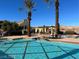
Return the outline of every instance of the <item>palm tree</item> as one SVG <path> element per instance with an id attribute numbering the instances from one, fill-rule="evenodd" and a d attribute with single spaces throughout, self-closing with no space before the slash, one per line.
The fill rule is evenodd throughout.
<path id="1" fill-rule="evenodd" d="M 25 0 L 25 5 L 28 11 L 28 18 L 27 16 L 28 24 L 28 36 L 31 36 L 30 27 L 31 18 L 32 14 L 32 10 L 35 4 L 33 1 L 34 0 Z"/>
<path id="2" fill-rule="evenodd" d="M 57 39 L 59 32 L 59 0 L 55 0 L 55 4 L 56 16 L 56 22 L 55 26 L 56 30 L 56 34 L 55 36 Z M 47 3 L 51 1 L 49 0 L 43 0 Z"/>
<path id="3" fill-rule="evenodd" d="M 56 12 L 56 26 L 55 24 L 56 28 L 56 36 L 54 37 L 58 37 L 59 31 L 59 0 L 55 0 L 55 4 Z"/>

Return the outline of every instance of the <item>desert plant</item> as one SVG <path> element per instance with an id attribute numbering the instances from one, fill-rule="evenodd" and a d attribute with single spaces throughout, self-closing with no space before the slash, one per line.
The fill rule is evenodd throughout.
<path id="1" fill-rule="evenodd" d="M 76 34 L 76 32 L 71 30 L 68 30 L 64 33 L 66 34 L 70 34 L 68 35 L 72 34 Z"/>

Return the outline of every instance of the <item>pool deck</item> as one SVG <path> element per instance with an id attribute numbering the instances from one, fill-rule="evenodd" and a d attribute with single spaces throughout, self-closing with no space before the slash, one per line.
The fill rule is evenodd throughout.
<path id="1" fill-rule="evenodd" d="M 49 41 L 54 42 L 63 42 L 70 43 L 79 44 L 79 39 L 71 38 L 63 38 L 61 39 L 48 39 Z M 26 38 L 26 39 L 30 38 L 41 37 L 41 38 L 45 36 L 46 37 L 48 37 L 48 35 L 40 35 L 28 37 L 27 35 L 23 35 L 19 36 L 7 36 L 2 38 L 7 38 L 11 40 L 13 39 L 22 38 Z"/>
<path id="2" fill-rule="evenodd" d="M 79 44 L 79 39 L 69 38 L 64 38 L 62 39 L 49 39 L 49 41 L 54 42 L 63 42 L 70 43 Z"/>

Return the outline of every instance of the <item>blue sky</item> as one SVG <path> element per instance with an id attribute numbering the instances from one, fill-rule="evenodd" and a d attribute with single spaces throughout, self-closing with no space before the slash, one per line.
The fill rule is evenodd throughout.
<path id="1" fill-rule="evenodd" d="M 22 20 L 27 18 L 27 11 L 24 5 L 24 0 L 0 0 L 0 20 L 6 20 L 19 22 L 22 21 Z M 50 0 L 52 1 L 52 4 L 48 6 L 45 2 L 44 4 L 42 0 L 34 0 L 37 2 L 35 7 L 32 12 L 32 15 L 31 26 L 38 26 L 47 25 L 45 26 L 51 25 L 55 25 L 55 11 L 54 0 Z M 59 3 L 60 1 L 59 12 L 59 19 L 60 25 L 69 26 L 79 26 L 79 0 L 60 0 Z M 21 11 L 18 10 L 20 7 L 24 9 Z"/>

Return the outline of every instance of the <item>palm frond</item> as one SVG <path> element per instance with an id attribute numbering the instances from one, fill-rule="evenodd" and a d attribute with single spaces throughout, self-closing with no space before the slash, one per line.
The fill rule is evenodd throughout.
<path id="1" fill-rule="evenodd" d="M 35 1 L 34 3 L 33 0 L 25 0 L 25 6 L 28 7 L 26 8 L 31 10 L 35 5 Z"/>

